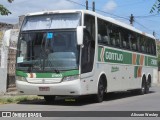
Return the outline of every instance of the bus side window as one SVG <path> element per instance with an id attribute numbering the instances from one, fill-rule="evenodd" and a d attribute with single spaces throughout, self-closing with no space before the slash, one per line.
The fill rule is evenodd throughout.
<path id="1" fill-rule="evenodd" d="M 151 48 L 151 54 L 154 55 L 154 46 L 152 41 Z"/>
<path id="2" fill-rule="evenodd" d="M 131 50 L 136 51 L 137 49 L 137 43 L 136 34 L 132 33 L 131 32 L 130 39 L 131 47 L 130 45 Z"/>
<path id="3" fill-rule="evenodd" d="M 115 38 L 113 33 L 111 33 L 109 34 L 111 43 L 112 46 L 115 46 L 116 42 L 115 44 Z"/>
<path id="4" fill-rule="evenodd" d="M 108 45 L 110 44 L 110 40 L 108 34 L 108 28 L 107 23 L 100 19 L 98 19 L 98 42 L 99 44 Z"/>
<path id="5" fill-rule="evenodd" d="M 84 20 L 84 25 L 86 26 L 86 30 L 88 30 L 88 31 L 92 37 L 95 42 L 95 17 L 90 15 L 86 14 Z"/>
<path id="6" fill-rule="evenodd" d="M 110 40 L 111 45 L 114 47 L 121 47 L 121 40 L 120 27 L 113 24 L 109 24 L 109 25 L 108 29 L 109 27 L 108 33 Z"/>
<path id="7" fill-rule="evenodd" d="M 125 49 L 130 49 L 129 42 L 129 34 L 127 30 L 122 28 L 121 30 L 122 32 L 121 33 L 121 37 L 122 41 L 121 39 L 122 45 L 122 47 Z"/>
<path id="8" fill-rule="evenodd" d="M 118 27 L 117 26 L 116 37 L 116 47 L 120 47 L 120 36 Z"/>
<path id="9" fill-rule="evenodd" d="M 151 43 L 152 39 L 147 39 L 146 45 L 147 53 L 150 54 L 151 54 Z"/>
<path id="10" fill-rule="evenodd" d="M 137 34 L 137 51 L 140 52 L 140 36 L 141 35 Z"/>
<path id="11" fill-rule="evenodd" d="M 93 41 L 93 39 L 89 32 L 87 32 L 89 31 L 85 29 L 84 32 L 84 43 L 83 41 L 84 46 L 82 50 L 82 58 L 81 62 L 82 60 L 82 64 L 81 69 L 82 67 L 82 73 L 91 72 L 93 68 L 94 57 L 95 45 L 95 41 Z"/>
<path id="12" fill-rule="evenodd" d="M 84 73 L 91 72 L 93 68 L 94 59 L 95 49 L 95 17 L 90 15 L 87 15 L 86 13 L 85 18 L 84 24 L 86 27 L 86 29 L 84 29 L 83 44 L 84 45 L 82 49 L 81 65 L 81 73 Z M 100 40 L 100 35 L 99 38 Z"/>
<path id="13" fill-rule="evenodd" d="M 141 49 L 143 53 L 146 53 L 146 46 L 145 48 L 146 43 L 146 39 L 147 38 L 143 37 L 141 45 Z"/>

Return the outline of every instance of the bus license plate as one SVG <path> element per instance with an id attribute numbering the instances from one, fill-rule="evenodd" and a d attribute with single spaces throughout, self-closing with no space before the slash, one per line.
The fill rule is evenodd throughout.
<path id="1" fill-rule="evenodd" d="M 50 88 L 48 87 L 39 87 L 39 91 L 50 91 Z"/>

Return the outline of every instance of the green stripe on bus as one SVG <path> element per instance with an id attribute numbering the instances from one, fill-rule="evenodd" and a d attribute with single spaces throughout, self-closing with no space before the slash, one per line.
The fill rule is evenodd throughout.
<path id="1" fill-rule="evenodd" d="M 153 66 L 157 67 L 158 66 L 157 62 L 157 58 L 152 57 L 148 57 L 148 66 Z"/>
<path id="2" fill-rule="evenodd" d="M 101 55 L 102 47 L 99 47 L 98 50 L 98 61 L 101 61 Z"/>
<path id="3" fill-rule="evenodd" d="M 140 53 L 135 53 L 125 52 L 122 50 L 116 50 L 108 48 L 107 48 L 100 46 L 99 45 L 98 52 L 98 61 L 101 62 L 117 63 L 124 64 L 133 64 L 132 61 L 133 63 L 132 59 L 133 61 L 133 54 L 137 55 L 136 56 L 135 60 L 136 59 L 134 66 L 135 65 L 140 65 L 140 59 L 141 61 L 142 67 L 143 65 L 146 66 L 150 66 L 157 67 L 157 59 L 158 58 L 154 57 L 145 56 L 145 54 L 143 59 L 143 55 L 139 54 Z M 103 48 L 104 48 L 104 52 L 105 51 L 103 55 L 102 52 Z M 101 59 L 104 58 L 104 61 Z"/>
<path id="4" fill-rule="evenodd" d="M 132 64 L 132 54 L 131 53 L 123 52 L 123 56 L 124 56 L 123 60 L 123 64 Z"/>
<path id="5" fill-rule="evenodd" d="M 27 73 L 20 71 L 16 71 L 16 75 L 18 76 L 27 77 L 28 76 Z"/>
<path id="6" fill-rule="evenodd" d="M 137 55 L 136 64 L 136 65 L 140 65 L 140 55 Z"/>
<path id="7" fill-rule="evenodd" d="M 36 77 L 34 78 L 60 78 L 69 76 L 78 75 L 79 74 L 79 70 L 70 70 L 72 71 L 67 71 L 63 72 L 56 74 L 58 73 L 27 73 L 20 71 L 16 71 L 16 74 L 17 76 L 28 77 L 28 75 L 36 74 L 35 75 Z"/>
<path id="8" fill-rule="evenodd" d="M 106 47 L 104 55 L 104 60 L 105 62 L 118 63 L 123 63 L 123 53 L 124 52 L 111 49 L 107 49 Z"/>
<path id="9" fill-rule="evenodd" d="M 148 66 L 148 58 L 149 57 L 145 56 L 145 66 Z"/>
<path id="10" fill-rule="evenodd" d="M 137 78 L 138 74 L 137 70 L 138 72 L 138 66 L 135 66 L 134 69 L 134 77 Z"/>
<path id="11" fill-rule="evenodd" d="M 66 77 L 67 76 L 71 76 L 78 75 L 79 74 L 79 70 L 73 70 L 71 71 L 67 71 L 62 73 L 64 77 L 65 76 Z"/>

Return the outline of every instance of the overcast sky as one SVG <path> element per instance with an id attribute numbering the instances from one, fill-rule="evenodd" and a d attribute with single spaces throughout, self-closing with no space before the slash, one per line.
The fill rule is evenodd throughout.
<path id="1" fill-rule="evenodd" d="M 134 26 L 139 29 L 145 32 L 153 34 L 152 33 L 154 30 L 157 34 L 157 37 L 160 38 L 160 14 L 158 15 L 153 15 L 157 13 L 156 12 L 152 14 L 149 13 L 151 8 L 155 1 L 156 0 L 95 0 L 96 4 L 96 9 L 107 12 L 108 14 L 100 13 L 99 11 L 99 13 L 104 15 L 109 16 L 124 22 L 127 23 L 129 23 L 129 16 L 132 14 L 136 17 L 135 20 Z M 58 10 L 65 9 L 85 9 L 85 7 L 75 4 L 66 0 L 14 0 L 13 4 L 12 2 L 11 4 L 6 1 L 8 0 L 0 0 L 0 4 L 1 4 L 8 8 L 12 13 L 11 15 L 7 16 L 0 16 L 0 22 L 15 23 L 19 22 L 18 21 L 18 16 L 23 15 L 28 13 L 33 12 L 48 10 L 55 10 L 60 9 Z M 85 1 L 87 0 L 71 0 L 85 5 Z M 89 2 L 90 8 L 91 6 L 91 2 L 94 0 L 88 0 Z M 109 15 L 109 14 L 115 14 L 113 15 Z M 123 19 L 123 18 L 127 18 L 128 19 Z M 113 16 L 116 15 L 118 16 Z"/>

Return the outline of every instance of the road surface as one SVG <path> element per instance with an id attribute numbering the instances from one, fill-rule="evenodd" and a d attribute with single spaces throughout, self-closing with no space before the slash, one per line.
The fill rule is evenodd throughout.
<path id="1" fill-rule="evenodd" d="M 63 98 L 57 98 L 54 104 L 49 104 L 47 103 L 43 100 L 22 102 L 17 104 L 14 104 L 0 105 L 0 111 L 160 111 L 160 87 L 154 87 L 150 89 L 150 93 L 145 95 L 140 95 L 134 94 L 130 92 L 124 92 L 108 94 L 105 98 L 103 103 L 93 103 L 91 97 L 84 97 L 83 99 Z M 137 119 L 141 120 L 148 119 L 155 119 L 159 120 L 160 119 L 160 115 L 159 113 L 159 118 L 147 118 L 141 117 L 131 118 L 133 117 L 127 118 L 121 118 L 97 117 L 93 117 L 91 116 L 87 118 L 82 118 L 88 120 L 95 120 L 97 119 L 102 120 L 107 120 L 107 119 L 111 120 L 115 119 L 130 120 Z M 46 120 L 60 120 L 64 119 L 67 120 L 73 120 L 76 118 L 64 117 L 55 117 L 53 118 L 46 118 Z M 83 119 L 77 117 L 77 118 L 75 119 L 79 120 Z M 18 118 L 13 118 L 13 120 L 18 120 Z M 38 118 L 43 120 L 45 118 Z M 78 113 L 75 114 L 78 116 Z"/>

